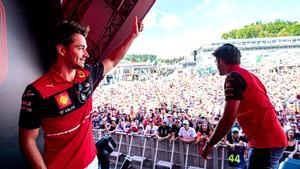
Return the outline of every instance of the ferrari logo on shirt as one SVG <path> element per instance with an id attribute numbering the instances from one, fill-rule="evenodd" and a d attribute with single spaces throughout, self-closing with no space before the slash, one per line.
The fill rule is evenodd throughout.
<path id="1" fill-rule="evenodd" d="M 66 91 L 60 94 L 55 96 L 55 98 L 57 102 L 60 109 L 62 109 L 72 104 L 72 103 L 67 92 Z"/>
<path id="2" fill-rule="evenodd" d="M 85 78 L 85 76 L 84 72 L 80 70 L 79 73 L 79 77 L 81 78 Z"/>

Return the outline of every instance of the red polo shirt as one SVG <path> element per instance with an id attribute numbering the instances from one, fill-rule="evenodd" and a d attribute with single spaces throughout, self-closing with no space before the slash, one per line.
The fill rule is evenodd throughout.
<path id="1" fill-rule="evenodd" d="M 273 106 L 270 101 L 264 86 L 258 78 L 253 74 L 237 65 L 233 67 L 232 73 L 236 73 L 241 76 L 245 83 L 246 88 L 242 92 L 242 96 L 236 100 L 241 100 L 237 119 L 243 130 L 248 139 L 250 148 L 282 148 L 287 146 L 287 139 L 283 130 L 278 120 Z M 229 73 L 226 79 L 232 78 Z M 231 97 L 229 93 L 227 93 L 229 99 Z M 227 84 L 225 82 L 225 90 Z"/>
<path id="2" fill-rule="evenodd" d="M 27 128 L 32 129 L 42 127 L 44 131 L 45 144 L 44 149 L 44 159 L 46 164 L 49 169 L 82 169 L 88 166 L 96 156 L 96 149 L 92 135 L 92 120 L 91 116 L 92 102 L 92 94 L 95 88 L 103 77 L 103 64 L 99 63 L 93 65 L 88 65 L 83 69 L 76 70 L 76 76 L 74 82 L 69 82 L 60 76 L 56 71 L 52 69 L 44 75 L 27 87 L 22 98 L 22 106 L 20 114 L 19 125 L 22 128 Z"/>

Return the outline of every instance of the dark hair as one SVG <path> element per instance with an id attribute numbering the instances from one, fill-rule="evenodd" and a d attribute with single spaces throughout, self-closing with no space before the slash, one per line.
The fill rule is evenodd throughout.
<path id="1" fill-rule="evenodd" d="M 75 33 L 78 33 L 84 36 L 85 37 L 87 37 L 89 30 L 90 29 L 89 26 L 85 26 L 81 25 L 80 24 L 73 21 L 61 21 L 51 30 L 50 37 L 50 49 L 51 53 L 55 58 L 57 54 L 56 47 L 59 44 L 63 44 L 61 45 L 67 46 L 73 42 L 73 40 L 72 38 Z"/>
<path id="2" fill-rule="evenodd" d="M 296 135 L 296 131 L 293 129 L 288 129 L 286 132 L 286 136 L 288 140 L 288 132 L 291 131 L 294 133 L 294 138 L 292 139 L 295 139 Z"/>
<path id="3" fill-rule="evenodd" d="M 211 124 L 208 122 L 203 122 L 202 121 L 201 126 L 199 126 L 197 125 L 195 129 L 196 132 L 200 132 L 201 134 L 205 133 L 206 135 L 210 135 L 210 131 L 212 130 Z M 203 131 L 202 125 L 203 123 L 207 124 L 207 130 L 205 131 Z"/>
<path id="4" fill-rule="evenodd" d="M 239 49 L 233 45 L 229 43 L 227 43 L 222 46 L 218 48 L 212 53 L 216 58 L 217 59 L 221 58 L 226 64 L 231 65 L 236 64 L 240 64 L 240 62 L 241 54 Z"/>

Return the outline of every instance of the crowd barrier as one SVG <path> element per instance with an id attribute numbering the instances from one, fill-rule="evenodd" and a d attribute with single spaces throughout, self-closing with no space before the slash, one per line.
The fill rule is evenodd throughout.
<path id="1" fill-rule="evenodd" d="M 138 135 L 122 133 L 115 133 L 110 135 L 115 141 L 117 143 L 117 147 L 114 152 L 110 156 L 110 160 L 114 167 L 113 168 L 117 169 L 122 163 L 126 156 L 130 156 L 133 162 L 134 168 L 153 168 L 151 169 L 160 168 L 167 168 L 194 169 L 225 169 L 229 168 L 229 162 L 230 158 L 228 157 L 227 146 L 225 145 L 219 145 L 215 146 L 211 155 L 213 159 L 209 160 L 203 159 L 199 154 L 200 145 L 195 143 L 187 144 L 179 141 L 171 142 L 168 140 L 163 141 L 159 141 L 155 138 L 151 137 L 146 137 L 142 135 Z M 94 139 L 96 141 L 100 139 L 104 134 L 101 130 L 97 129 L 93 129 Z M 285 152 L 286 156 L 291 152 Z"/>

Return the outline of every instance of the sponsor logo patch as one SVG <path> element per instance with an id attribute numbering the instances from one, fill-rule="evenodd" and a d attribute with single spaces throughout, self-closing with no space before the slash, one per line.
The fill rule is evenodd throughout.
<path id="1" fill-rule="evenodd" d="M 57 102 L 60 109 L 66 108 L 68 106 L 72 104 L 72 103 L 67 92 L 66 91 L 60 94 L 55 96 L 55 98 Z"/>
<path id="2" fill-rule="evenodd" d="M 81 78 L 85 78 L 86 77 L 84 72 L 80 70 L 79 73 L 79 77 Z"/>

